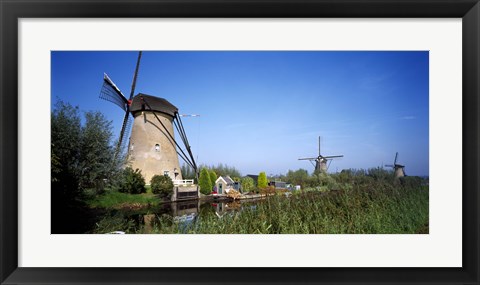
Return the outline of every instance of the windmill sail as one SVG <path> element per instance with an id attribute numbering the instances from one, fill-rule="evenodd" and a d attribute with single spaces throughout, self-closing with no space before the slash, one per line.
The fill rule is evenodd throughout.
<path id="1" fill-rule="evenodd" d="M 125 111 L 127 111 L 128 105 L 128 101 L 118 87 L 113 82 L 108 76 L 108 75 L 104 73 L 104 79 L 102 88 L 100 94 L 100 98 L 107 101 L 111 102 L 123 109 Z"/>
<path id="2" fill-rule="evenodd" d="M 128 140 L 127 141 L 126 137 L 130 132 L 132 124 L 132 117 L 130 116 L 128 110 L 125 115 L 118 143 L 117 148 L 117 153 L 120 152 L 120 153 L 124 151 Z"/>
<path id="3" fill-rule="evenodd" d="M 331 156 L 323 156 L 323 158 L 328 159 L 335 158 L 339 158 L 344 156 L 342 155 L 335 155 Z"/>
<path id="4" fill-rule="evenodd" d="M 130 133 L 131 123 L 132 125 L 132 120 L 129 114 L 130 112 L 130 105 L 135 89 L 138 74 L 142 52 L 143 51 L 139 51 L 139 55 L 138 56 L 132 84 L 129 100 L 127 101 L 125 97 L 118 88 L 113 88 L 118 91 L 125 102 L 125 114 L 119 139 L 116 153 L 122 152 L 124 150 L 126 143 L 126 136 Z M 112 82 L 113 86 L 116 87 L 114 83 Z"/>
<path id="5" fill-rule="evenodd" d="M 334 158 L 340 158 L 344 156 L 342 155 L 335 155 L 325 156 L 321 155 L 321 138 L 319 135 L 318 141 L 319 145 L 318 146 L 318 150 L 319 152 L 317 157 L 304 158 L 300 158 L 297 160 L 309 160 L 315 168 L 315 171 L 322 171 L 326 172 L 327 171 L 329 166 Z M 315 160 L 315 164 L 313 163 Z"/>
<path id="6" fill-rule="evenodd" d="M 102 88 L 100 94 L 100 98 L 113 103 L 121 108 L 125 112 L 121 130 L 115 153 L 115 158 L 119 152 L 123 151 L 125 147 L 126 141 L 125 137 L 129 132 L 131 125 L 131 118 L 129 114 L 129 101 L 125 97 L 121 91 L 111 79 L 104 72 L 104 79 Z"/>

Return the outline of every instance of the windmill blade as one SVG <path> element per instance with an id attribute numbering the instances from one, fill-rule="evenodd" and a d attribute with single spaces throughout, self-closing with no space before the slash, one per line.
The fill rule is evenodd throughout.
<path id="1" fill-rule="evenodd" d="M 124 118 L 122 124 L 122 126 L 118 142 L 116 151 L 115 156 L 117 156 L 119 152 L 123 150 L 126 142 L 125 136 L 128 134 L 131 126 L 131 118 L 128 105 L 127 103 L 127 108 L 125 112 Z"/>
<path id="2" fill-rule="evenodd" d="M 129 112 L 126 112 L 123 123 L 122 124 L 122 129 L 120 134 L 118 143 L 117 148 L 117 154 L 124 151 L 126 146 L 127 141 L 126 137 L 130 132 L 130 131 L 132 124 L 132 116 L 129 116 Z"/>
<path id="3" fill-rule="evenodd" d="M 333 156 L 324 156 L 323 158 L 327 159 L 338 158 L 343 157 L 343 155 L 335 155 Z"/>
<path id="4" fill-rule="evenodd" d="M 132 82 L 131 90 L 129 100 L 126 100 L 126 99 L 120 91 L 110 79 L 106 76 L 109 82 L 113 85 L 113 89 L 118 91 L 122 96 L 122 97 L 125 101 L 125 110 L 126 112 L 123 121 L 116 152 L 117 153 L 124 149 L 125 143 L 126 143 L 126 139 L 125 137 L 129 132 L 131 125 L 131 119 L 129 115 L 129 101 L 131 102 L 134 92 L 136 84 L 142 53 L 142 51 L 139 51 L 135 70 Z"/>
<path id="5" fill-rule="evenodd" d="M 319 150 L 318 155 L 321 156 L 321 136 L 319 136 Z"/>
<path id="6" fill-rule="evenodd" d="M 142 51 L 139 51 L 139 52 L 138 56 L 135 70 L 134 75 L 132 82 L 131 90 L 129 99 L 132 100 L 134 93 L 135 90 L 138 73 L 141 59 L 142 55 Z"/>
<path id="7" fill-rule="evenodd" d="M 329 168 L 333 160 L 329 160 L 327 167 L 327 172 Z"/>
<path id="8" fill-rule="evenodd" d="M 315 160 L 318 158 L 314 157 L 316 158 L 300 158 L 297 160 Z"/>
<path id="9" fill-rule="evenodd" d="M 398 154 L 398 152 L 396 152 L 395 160 L 394 161 L 394 165 L 397 164 Z"/>
<path id="10" fill-rule="evenodd" d="M 123 109 L 125 111 L 127 111 L 128 107 L 128 101 L 118 87 L 113 82 L 108 76 L 105 72 L 104 74 L 104 78 L 102 88 L 99 97 L 104 100 L 111 102 Z"/>

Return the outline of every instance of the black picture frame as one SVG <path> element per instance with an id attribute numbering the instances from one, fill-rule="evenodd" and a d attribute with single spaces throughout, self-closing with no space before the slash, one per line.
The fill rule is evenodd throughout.
<path id="1" fill-rule="evenodd" d="M 251 1 L 231 0 L 147 0 L 138 2 L 134 0 L 113 1 L 69 0 L 28 0 L 22 1 L 0 0 L 1 29 L 0 124 L 1 149 L 0 156 L 0 221 L 1 240 L 0 245 L 0 284 L 81 284 L 114 283 L 150 284 L 239 283 L 262 284 L 268 283 L 351 284 L 389 283 L 397 284 L 479 284 L 479 219 L 478 170 L 479 85 L 480 49 L 479 42 L 480 8 L 478 0 L 303 0 L 255 0 Z M 18 261 L 18 134 L 17 108 L 18 92 L 18 19 L 23 18 L 77 18 L 170 17 L 314 17 L 318 17 L 429 18 L 462 18 L 463 77 L 462 82 L 463 158 L 462 192 L 463 198 L 462 220 L 463 236 L 462 245 L 463 267 L 457 268 L 236 268 L 18 268 Z"/>

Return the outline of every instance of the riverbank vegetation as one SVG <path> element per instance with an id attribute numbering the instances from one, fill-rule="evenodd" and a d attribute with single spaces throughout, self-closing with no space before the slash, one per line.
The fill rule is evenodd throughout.
<path id="1" fill-rule="evenodd" d="M 95 195 L 87 190 L 85 196 L 85 201 L 87 205 L 91 208 L 114 209 L 120 209 L 133 206 L 140 207 L 146 207 L 158 205 L 161 201 L 156 195 L 150 192 L 135 195 L 126 193 L 122 193 L 117 191 L 107 191 L 101 195 Z"/>
<path id="2" fill-rule="evenodd" d="M 174 222 L 167 216 L 158 216 L 154 228 L 155 233 L 180 233 L 239 234 L 398 234 L 428 233 L 429 203 L 429 194 L 428 187 L 423 179 L 416 177 L 406 177 L 399 180 L 387 179 L 388 175 L 377 177 L 360 174 L 344 173 L 334 176 L 318 177 L 317 186 L 308 188 L 304 191 L 298 191 L 289 198 L 278 195 L 267 198 L 263 203 L 259 203 L 255 208 L 244 208 L 240 211 L 229 213 L 219 218 L 215 215 L 202 215 L 187 227 Z"/>
<path id="3" fill-rule="evenodd" d="M 376 169 L 369 171 L 347 171 L 333 175 L 319 175 L 312 179 L 318 179 L 316 184 L 303 190 L 290 192 L 279 191 L 274 195 L 254 204 L 245 203 L 243 207 L 230 207 L 231 209 L 218 212 L 217 208 L 211 206 L 203 207 L 195 219 L 183 222 L 174 217 L 164 214 L 156 214 L 146 232 L 145 225 L 132 223 L 127 217 L 122 220 L 118 213 L 110 217 L 128 233 L 148 233 L 171 234 L 183 233 L 198 234 L 403 234 L 428 233 L 429 207 L 429 193 L 427 180 L 417 177 L 406 177 L 399 179 L 394 179 L 390 172 Z M 95 232 L 104 233 L 112 228 L 102 228 L 100 223 Z M 105 220 L 102 224 L 110 224 Z M 293 193 L 288 196 L 283 193 Z"/>
<path id="4" fill-rule="evenodd" d="M 129 168 L 122 168 L 126 157 L 120 152 L 115 156 L 116 148 L 113 139 L 111 122 L 106 119 L 101 112 L 89 112 L 81 113 L 79 109 L 67 103 L 58 101 L 51 113 L 51 189 L 52 233 L 83 233 L 91 229 L 89 225 L 98 219 L 98 213 L 103 209 L 118 208 L 127 204 L 132 205 L 158 203 L 159 199 L 151 193 L 147 193 L 147 188 L 140 171 Z"/>

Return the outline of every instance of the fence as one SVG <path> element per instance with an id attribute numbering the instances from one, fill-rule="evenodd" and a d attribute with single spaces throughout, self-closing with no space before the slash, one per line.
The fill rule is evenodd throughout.
<path id="1" fill-rule="evenodd" d="M 177 186 L 190 186 L 194 184 L 194 180 L 192 179 L 186 179 L 182 180 L 173 180 L 174 185 Z"/>

